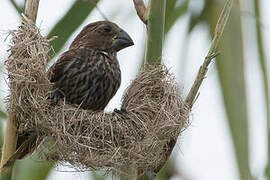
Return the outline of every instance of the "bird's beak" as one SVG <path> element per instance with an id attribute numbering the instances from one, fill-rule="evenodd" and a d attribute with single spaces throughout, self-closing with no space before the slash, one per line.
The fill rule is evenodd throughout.
<path id="1" fill-rule="evenodd" d="M 130 46 L 134 45 L 134 43 L 130 36 L 124 31 L 121 29 L 118 33 L 117 35 L 112 38 L 113 43 L 112 44 L 112 49 L 114 49 L 116 51 L 120 51 L 120 50 Z"/>

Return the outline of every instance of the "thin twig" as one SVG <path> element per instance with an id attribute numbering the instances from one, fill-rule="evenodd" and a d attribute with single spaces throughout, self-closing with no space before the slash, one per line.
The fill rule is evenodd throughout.
<path id="1" fill-rule="evenodd" d="M 145 17 L 146 9 L 145 5 L 143 1 L 144 0 L 133 0 L 134 4 L 137 14 L 141 20 L 145 25 L 147 25 L 147 21 Z"/>
<path id="2" fill-rule="evenodd" d="M 208 70 L 208 67 L 211 62 L 219 53 L 216 52 L 217 47 L 221 37 L 222 37 L 223 32 L 228 20 L 232 6 L 233 2 L 233 0 L 228 0 L 225 5 L 222 11 L 216 26 L 215 31 L 214 37 L 212 41 L 210 49 L 208 52 L 208 54 L 199 70 L 195 80 L 191 88 L 185 101 L 188 107 L 191 109 L 197 96 L 198 92 L 199 89 L 205 77 Z"/>
<path id="3" fill-rule="evenodd" d="M 8 115 L 7 124 L 5 136 L 2 153 L 1 166 L 1 174 L 0 179 L 2 179 L 2 177 L 8 180 L 11 179 L 12 170 L 13 166 L 12 164 L 8 167 L 2 169 L 3 165 L 7 163 L 5 162 L 14 154 L 16 150 L 17 138 L 17 134 L 16 117 L 14 113 L 10 111 L 9 110 Z M 29 19 L 33 21 L 31 22 L 35 22 L 36 19 L 39 2 L 39 0 L 27 0 L 26 2 L 25 9 L 25 13 L 28 18 Z"/>
<path id="4" fill-rule="evenodd" d="M 233 0 L 228 0 L 225 5 L 222 11 L 216 26 L 214 37 L 207 55 L 201 67 L 200 68 L 196 78 L 193 84 L 185 101 L 186 105 L 191 109 L 194 103 L 194 102 L 198 96 L 198 91 L 205 77 L 208 70 L 208 67 L 211 61 L 219 54 L 216 50 L 221 37 L 228 20 L 229 14 L 230 16 L 230 11 L 232 7 Z M 176 142 L 175 141 L 171 141 L 168 145 L 169 145 L 169 151 L 168 149 L 167 159 L 169 158 L 172 151 L 174 147 Z M 156 169 L 156 172 L 159 172 L 166 162 L 166 161 L 163 162 L 165 163 Z"/>

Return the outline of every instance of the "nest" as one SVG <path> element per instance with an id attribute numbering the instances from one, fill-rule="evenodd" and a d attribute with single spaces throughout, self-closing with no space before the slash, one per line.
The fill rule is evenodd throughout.
<path id="1" fill-rule="evenodd" d="M 18 133 L 25 133 L 34 134 L 38 137 L 36 143 L 39 144 L 45 137 L 53 140 L 48 150 L 43 152 L 48 160 L 60 162 L 67 162 L 77 167 L 91 169 L 108 168 L 111 170 L 119 170 L 123 171 L 129 167 L 133 167 L 145 170 L 154 170 L 162 166 L 167 159 L 179 135 L 188 126 L 188 118 L 189 112 L 180 96 L 178 87 L 173 77 L 163 65 L 147 65 L 131 83 L 125 92 L 122 101 L 122 107 L 125 111 L 118 113 L 106 113 L 102 111 L 94 111 L 79 109 L 62 101 L 58 106 L 51 106 L 48 97 L 51 88 L 51 84 L 47 78 L 46 69 L 48 58 L 49 47 L 47 39 L 41 36 L 39 30 L 32 23 L 25 20 L 17 30 L 11 31 L 12 39 L 12 43 L 10 47 L 11 54 L 9 58 L 6 62 L 6 66 L 9 74 L 10 95 L 8 99 L 8 107 L 11 112 L 15 114 L 18 127 Z"/>

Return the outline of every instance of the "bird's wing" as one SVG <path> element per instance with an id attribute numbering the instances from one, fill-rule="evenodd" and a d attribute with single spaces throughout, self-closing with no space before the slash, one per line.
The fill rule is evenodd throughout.
<path id="1" fill-rule="evenodd" d="M 69 50 L 62 54 L 60 58 L 50 67 L 47 74 L 50 81 L 51 82 L 57 82 L 60 78 L 64 76 L 68 76 L 67 71 L 72 64 L 74 68 L 74 63 L 78 63 L 79 64 L 81 59 L 82 59 L 80 52 L 76 52 L 79 50 Z"/>

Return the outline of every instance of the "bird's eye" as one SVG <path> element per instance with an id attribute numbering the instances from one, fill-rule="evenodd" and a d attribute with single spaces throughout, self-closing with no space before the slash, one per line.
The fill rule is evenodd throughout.
<path id="1" fill-rule="evenodd" d="M 108 25 L 109 26 L 104 26 L 103 29 L 105 32 L 110 32 L 112 29 L 112 27 Z"/>

